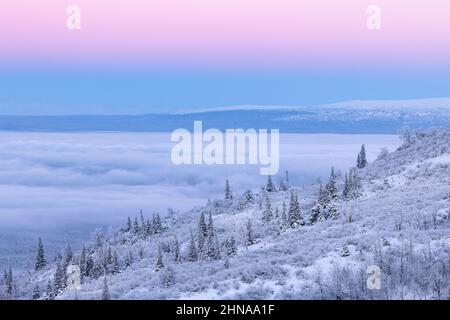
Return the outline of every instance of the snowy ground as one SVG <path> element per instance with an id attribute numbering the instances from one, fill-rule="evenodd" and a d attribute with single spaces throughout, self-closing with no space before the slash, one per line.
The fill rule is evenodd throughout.
<path id="1" fill-rule="evenodd" d="M 33 252 L 37 236 L 41 234 L 48 244 L 50 252 L 54 250 L 52 244 L 64 239 L 70 239 L 76 248 L 80 240 L 86 240 L 96 226 L 115 225 L 123 222 L 126 216 L 135 214 L 141 208 L 149 214 L 155 211 L 165 213 L 169 206 L 177 210 L 188 210 L 194 205 L 204 204 L 208 198 L 222 196 L 224 176 L 235 182 L 234 188 L 236 192 L 258 188 L 266 179 L 258 175 L 258 167 L 226 166 L 215 167 L 193 166 L 174 166 L 169 159 L 171 145 L 168 133 L 0 133 L 0 266 L 9 260 L 13 264 L 22 264 L 27 253 Z M 286 134 L 281 136 L 281 148 L 280 172 L 289 167 L 292 182 L 298 185 L 305 185 L 327 175 L 331 165 L 335 165 L 338 170 L 345 170 L 354 163 L 356 154 L 362 142 L 367 145 L 369 160 L 374 160 L 382 146 L 392 150 L 399 144 L 398 136 L 384 135 L 293 134 Z"/>

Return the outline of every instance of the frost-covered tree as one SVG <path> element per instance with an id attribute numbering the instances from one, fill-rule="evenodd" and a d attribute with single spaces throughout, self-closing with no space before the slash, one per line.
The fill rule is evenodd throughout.
<path id="1" fill-rule="evenodd" d="M 163 229 L 161 219 L 159 213 L 155 213 L 153 216 L 152 225 L 153 230 L 152 230 L 154 234 L 158 234 L 162 233 Z"/>
<path id="2" fill-rule="evenodd" d="M 314 224 L 318 222 L 322 222 L 328 219 L 332 219 L 336 218 L 339 214 L 339 212 L 334 203 L 333 198 L 329 194 L 329 190 L 325 189 L 320 184 L 318 199 L 313 207 L 310 212 L 309 219 L 309 224 Z"/>
<path id="3" fill-rule="evenodd" d="M 65 246 L 63 262 L 65 268 L 67 268 L 68 265 L 71 264 L 73 257 L 73 253 L 69 242 L 66 242 L 66 246 Z"/>
<path id="4" fill-rule="evenodd" d="M 134 261 L 133 255 L 131 251 L 129 251 L 125 257 L 124 262 L 124 267 L 127 268 L 131 266 L 133 262 L 133 259 Z"/>
<path id="5" fill-rule="evenodd" d="M 179 242 L 177 237 L 175 237 L 174 244 L 174 259 L 177 264 L 181 263 L 182 261 L 180 250 Z"/>
<path id="6" fill-rule="evenodd" d="M 227 200 L 232 200 L 233 196 L 232 197 L 232 192 L 230 187 L 228 179 L 227 178 L 225 184 L 224 199 Z"/>
<path id="7" fill-rule="evenodd" d="M 38 284 L 36 284 L 33 289 L 31 295 L 31 299 L 33 300 L 37 300 L 41 298 L 41 294 Z"/>
<path id="8" fill-rule="evenodd" d="M 138 220 L 138 219 L 139 218 L 135 217 L 133 225 L 132 231 L 134 235 L 139 235 L 140 233 L 140 226 Z"/>
<path id="9" fill-rule="evenodd" d="M 297 194 L 293 191 L 291 191 L 290 195 L 289 208 L 288 215 L 289 225 L 291 228 L 295 228 L 304 224 L 304 222 L 301 215 L 300 208 L 300 207 Z"/>
<path id="10" fill-rule="evenodd" d="M 97 248 L 99 248 L 103 247 L 103 240 L 101 235 L 99 231 L 96 231 L 95 240 L 95 244 Z"/>
<path id="11" fill-rule="evenodd" d="M 243 196 L 246 204 L 250 205 L 255 203 L 255 198 L 251 190 L 246 190 L 248 191 L 245 191 Z"/>
<path id="12" fill-rule="evenodd" d="M 325 190 L 327 192 L 328 198 L 329 196 L 331 200 L 337 199 L 337 195 L 336 178 L 334 167 L 332 167 L 328 182 L 326 185 Z"/>
<path id="13" fill-rule="evenodd" d="M 262 219 L 264 223 L 267 223 L 271 221 L 273 217 L 273 214 L 270 200 L 268 195 L 266 193 L 265 198 L 265 204 L 262 216 Z"/>
<path id="14" fill-rule="evenodd" d="M 209 214 L 209 219 L 207 227 L 207 234 L 206 247 L 202 257 L 206 260 L 217 260 L 221 259 L 221 256 L 219 243 L 214 226 L 213 220 L 211 212 Z"/>
<path id="15" fill-rule="evenodd" d="M 288 215 L 286 204 L 284 201 L 282 204 L 282 209 L 280 226 L 280 230 L 283 231 L 288 230 L 286 229 L 290 228 L 289 216 Z"/>
<path id="16" fill-rule="evenodd" d="M 169 288 L 173 286 L 175 283 L 175 278 L 173 269 L 169 266 L 164 269 L 163 280 L 163 284 L 165 288 Z"/>
<path id="17" fill-rule="evenodd" d="M 109 287 L 107 281 L 107 279 L 106 274 L 104 277 L 102 290 L 102 294 L 101 299 L 104 300 L 110 300 L 111 298 L 109 291 Z"/>
<path id="18" fill-rule="evenodd" d="M 79 260 L 79 264 L 81 280 L 82 282 L 85 276 L 86 277 L 88 276 L 87 265 L 87 251 L 85 245 L 83 245 L 81 251 Z"/>
<path id="19" fill-rule="evenodd" d="M 66 271 L 63 264 L 63 261 L 61 261 L 61 258 L 58 258 L 56 262 L 56 267 L 53 279 L 53 286 L 55 295 L 57 295 L 61 293 L 66 287 L 66 279 L 67 279 L 66 275 Z"/>
<path id="20" fill-rule="evenodd" d="M 256 240 L 251 222 L 249 219 L 246 225 L 245 236 L 245 242 L 246 246 L 249 246 L 254 244 L 255 242 L 256 244 Z"/>
<path id="21" fill-rule="evenodd" d="M 285 191 L 289 190 L 289 177 L 288 170 L 286 170 L 285 173 L 285 180 L 281 180 L 280 183 L 280 189 L 281 191 Z"/>
<path id="22" fill-rule="evenodd" d="M 42 241 L 42 240 L 39 236 L 37 248 L 37 253 L 35 265 L 35 271 L 43 269 L 47 264 L 44 252 L 44 247 Z"/>
<path id="23" fill-rule="evenodd" d="M 192 230 L 190 230 L 190 240 L 188 252 L 188 258 L 186 258 L 190 261 L 197 261 L 198 259 L 198 253 L 197 248 L 195 243 L 195 239 Z"/>
<path id="24" fill-rule="evenodd" d="M 127 232 L 133 231 L 132 230 L 132 221 L 130 216 L 128 216 L 127 220 L 127 224 L 125 230 Z"/>
<path id="25" fill-rule="evenodd" d="M 230 237 L 226 239 L 224 246 L 225 246 L 226 255 L 229 256 L 233 256 L 237 254 L 237 247 L 236 242 L 233 236 L 230 236 Z"/>
<path id="26" fill-rule="evenodd" d="M 204 213 L 202 210 L 199 217 L 197 234 L 198 248 L 198 256 L 201 257 L 203 256 L 203 252 L 205 247 L 206 240 L 208 236 L 208 228 L 206 224 Z"/>
<path id="27" fill-rule="evenodd" d="M 117 251 L 114 251 L 112 265 L 112 274 L 116 274 L 120 273 L 120 266 Z"/>
<path id="28" fill-rule="evenodd" d="M 275 188 L 272 180 L 272 176 L 270 175 L 268 175 L 267 182 L 265 189 L 268 192 L 275 192 Z"/>
<path id="29" fill-rule="evenodd" d="M 157 272 L 158 271 L 162 270 L 164 267 L 162 251 L 161 245 L 158 245 L 158 248 L 157 257 L 154 270 Z"/>
<path id="30" fill-rule="evenodd" d="M 357 168 L 361 169 L 365 167 L 367 165 L 366 152 L 364 143 L 361 147 L 361 149 L 357 157 Z"/>
<path id="31" fill-rule="evenodd" d="M 54 290 L 51 280 L 48 280 L 46 290 L 45 299 L 48 300 L 54 300 L 55 297 Z"/>
<path id="32" fill-rule="evenodd" d="M 5 269 L 3 283 L 4 288 L 4 292 L 3 295 L 6 300 L 12 299 L 14 294 L 14 283 L 13 274 L 11 266 L 10 265 L 7 272 Z"/>

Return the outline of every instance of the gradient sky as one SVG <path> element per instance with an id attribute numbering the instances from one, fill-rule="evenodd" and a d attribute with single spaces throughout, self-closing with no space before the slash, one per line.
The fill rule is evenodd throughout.
<path id="1" fill-rule="evenodd" d="M 172 111 L 219 106 L 246 104 L 286 104 L 291 105 L 316 104 L 355 99 L 400 99 L 450 97 L 450 2 L 446 0 L 341 0 L 62 0 L 2 0 L 0 6 L 0 114 L 90 113 L 140 113 L 158 111 Z M 81 30 L 69 31 L 66 27 L 66 7 L 76 3 L 81 9 Z M 368 30 L 366 8 L 375 3 L 381 8 L 381 31 Z"/>

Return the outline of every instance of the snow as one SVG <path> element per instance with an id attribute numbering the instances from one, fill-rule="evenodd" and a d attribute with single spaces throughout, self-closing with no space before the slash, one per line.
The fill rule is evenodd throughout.
<path id="1" fill-rule="evenodd" d="M 105 245 L 118 253 L 121 265 L 120 274 L 107 274 L 108 284 L 112 299 L 449 299 L 450 220 L 448 213 L 450 209 L 450 171 L 448 166 L 450 151 L 450 129 L 441 129 L 415 135 L 411 142 L 358 170 L 363 186 L 362 195 L 358 198 L 346 201 L 338 197 L 334 204 L 340 213 L 337 218 L 284 231 L 280 230 L 280 220 L 275 218 L 268 222 L 262 222 L 262 209 L 259 204 L 268 196 L 273 209 L 282 207 L 283 202 L 289 203 L 290 191 L 298 192 L 302 216 L 307 216 L 317 198 L 319 187 L 317 183 L 300 186 L 292 182 L 289 191 L 264 192 L 259 188 L 252 188 L 257 201 L 242 207 L 238 204 L 243 200 L 238 181 L 229 178 L 234 200 L 213 199 L 208 203 L 176 214 L 176 218 L 163 218 L 164 232 L 143 238 L 133 233 L 115 228 L 104 234 Z M 238 244 L 238 254 L 224 259 L 224 249 L 220 260 L 186 261 L 191 229 L 196 234 L 199 217 L 202 212 L 207 215 L 210 211 L 214 220 L 215 234 L 221 243 L 232 235 Z M 36 283 L 42 288 L 55 270 L 52 263 L 47 269 L 17 279 L 17 298 L 27 299 Z M 80 299 L 100 299 L 104 276 L 86 278 L 77 294 Z M 168 288 L 164 284 L 165 271 L 154 271 L 159 246 L 163 246 L 163 262 L 174 270 L 175 283 Z M 366 286 L 367 266 L 377 265 L 381 271 L 381 290 L 369 290 Z M 258 243 L 247 246 L 245 240 L 245 227 L 249 219 L 252 223 Z M 183 262 L 176 264 L 172 250 L 175 235 L 180 243 Z M 87 242 L 94 257 L 102 257 L 103 248 Z M 130 267 L 124 268 L 123 261 L 128 251 L 133 253 L 134 261 Z M 57 299 L 74 299 L 74 290 L 65 290 Z M 342 192 L 343 174 L 337 176 L 337 189 Z M 349 255 L 340 255 L 344 247 L 348 248 Z"/>

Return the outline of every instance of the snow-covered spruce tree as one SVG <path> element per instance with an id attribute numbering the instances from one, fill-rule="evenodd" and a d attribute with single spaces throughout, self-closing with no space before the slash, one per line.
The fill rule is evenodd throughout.
<path id="1" fill-rule="evenodd" d="M 271 205 L 270 200 L 268 195 L 266 193 L 265 198 L 265 202 L 264 209 L 262 215 L 262 219 L 263 223 L 268 223 L 272 220 L 273 216 L 272 208 Z"/>
<path id="2" fill-rule="evenodd" d="M 337 190 L 338 192 L 336 185 L 336 176 L 334 171 L 334 167 L 332 167 L 331 170 L 330 176 L 325 188 L 328 196 L 331 200 L 333 200 L 337 199 Z"/>
<path id="3" fill-rule="evenodd" d="M 38 284 L 36 284 L 33 289 L 31 295 L 31 299 L 33 300 L 37 300 L 41 298 L 41 294 Z"/>
<path id="4" fill-rule="evenodd" d="M 99 231 L 96 231 L 95 242 L 96 247 L 99 248 L 103 247 L 103 240 L 101 235 Z"/>
<path id="5" fill-rule="evenodd" d="M 289 218 L 287 210 L 286 204 L 284 201 L 282 204 L 282 209 L 280 225 L 280 230 L 283 231 L 288 230 L 286 229 L 290 228 Z"/>
<path id="6" fill-rule="evenodd" d="M 252 221 L 248 220 L 245 231 L 245 245 L 248 246 L 252 245 L 256 243 L 256 240 L 251 222 Z"/>
<path id="7" fill-rule="evenodd" d="M 246 206 L 247 205 L 251 205 L 255 203 L 255 198 L 251 190 L 246 190 L 248 191 L 245 191 L 243 196 L 245 201 Z"/>
<path id="8" fill-rule="evenodd" d="M 351 168 L 349 173 L 350 191 L 351 189 L 350 195 L 351 199 L 355 199 L 361 196 L 362 183 L 357 171 L 353 168 Z"/>
<path id="9" fill-rule="evenodd" d="M 13 274 L 11 266 L 10 265 L 7 272 L 5 269 L 3 283 L 4 281 L 3 287 L 4 285 L 4 291 L 3 295 L 6 300 L 9 300 L 13 298 L 14 294 L 14 283 Z"/>
<path id="10" fill-rule="evenodd" d="M 224 199 L 227 200 L 232 200 L 233 196 L 232 197 L 232 192 L 230 187 L 228 179 L 227 178 L 225 184 Z"/>
<path id="11" fill-rule="evenodd" d="M 237 249 L 236 242 L 233 236 L 232 236 L 228 238 L 227 238 L 224 245 L 225 247 L 225 251 L 227 256 L 233 256 L 237 254 Z"/>
<path id="12" fill-rule="evenodd" d="M 139 223 L 137 217 L 135 217 L 134 220 L 132 231 L 133 234 L 137 236 L 140 234 L 140 228 Z"/>
<path id="13" fill-rule="evenodd" d="M 311 210 L 309 217 L 309 224 L 314 224 L 318 222 L 322 222 L 328 219 L 334 219 L 339 216 L 339 212 L 334 203 L 334 199 L 329 195 L 328 189 L 324 189 L 320 184 L 319 194 L 315 204 Z"/>
<path id="14" fill-rule="evenodd" d="M 134 258 L 133 259 L 133 255 L 131 251 L 129 251 L 126 255 L 124 261 L 124 268 L 127 268 L 131 266 L 133 262 Z"/>
<path id="15" fill-rule="evenodd" d="M 187 257 L 188 261 L 197 261 L 198 259 L 198 253 L 197 248 L 195 243 L 195 239 L 192 230 L 190 230 L 190 240 L 188 252 L 188 256 Z"/>
<path id="16" fill-rule="evenodd" d="M 291 191 L 290 194 L 290 198 L 288 215 L 289 225 L 291 228 L 295 228 L 299 226 L 304 225 L 304 222 L 301 215 L 300 208 L 300 207 L 297 194 L 293 191 Z"/>
<path id="17" fill-rule="evenodd" d="M 287 191 L 289 188 L 289 177 L 287 169 L 285 172 L 285 180 L 281 180 L 280 183 L 280 190 L 283 191 Z"/>
<path id="18" fill-rule="evenodd" d="M 159 213 L 155 213 L 153 216 L 152 225 L 153 230 L 152 230 L 154 234 L 160 234 L 164 231 L 163 230 L 161 219 Z"/>
<path id="19" fill-rule="evenodd" d="M 265 189 L 268 192 L 274 192 L 276 191 L 272 180 L 272 176 L 270 175 L 268 175 L 267 182 Z"/>
<path id="20" fill-rule="evenodd" d="M 128 216 L 127 220 L 127 224 L 125 230 L 123 231 L 128 232 L 132 231 L 132 221 L 130 216 Z"/>
<path id="21" fill-rule="evenodd" d="M 57 295 L 63 292 L 63 291 L 66 287 L 66 272 L 63 263 L 63 261 L 61 261 L 61 258 L 58 258 L 56 262 L 56 269 L 54 274 L 53 283 L 54 294 Z"/>
<path id="22" fill-rule="evenodd" d="M 364 143 L 361 147 L 361 149 L 357 157 L 357 168 L 361 169 L 365 167 L 367 165 L 366 152 Z"/>
<path id="23" fill-rule="evenodd" d="M 206 240 L 208 236 L 208 228 L 206 224 L 205 219 L 204 213 L 203 210 L 200 214 L 200 215 L 198 223 L 197 235 L 198 247 L 197 245 L 198 251 L 198 257 L 202 259 L 203 255 L 205 247 Z"/>
<path id="24" fill-rule="evenodd" d="M 207 227 L 207 234 L 206 247 L 204 252 L 203 257 L 206 260 L 217 260 L 221 259 L 221 256 L 219 243 L 214 226 L 213 220 L 211 212 L 209 212 L 209 219 Z"/>
<path id="25" fill-rule="evenodd" d="M 346 200 L 350 200 L 351 198 L 351 186 L 352 184 L 351 179 L 351 175 L 350 178 L 347 172 L 345 175 L 343 191 L 343 199 Z"/>
<path id="26" fill-rule="evenodd" d="M 83 245 L 81 251 L 79 261 L 80 274 L 81 278 L 81 282 L 83 282 L 84 278 L 88 276 L 87 267 L 87 251 L 85 245 Z"/>
<path id="27" fill-rule="evenodd" d="M 319 188 L 319 193 L 318 198 L 315 203 L 315 204 L 311 210 L 309 217 L 309 224 L 314 224 L 318 222 L 321 222 L 325 220 L 325 208 L 326 204 L 330 201 L 327 192 L 324 188 L 323 188 L 322 183 Z"/>
<path id="28" fill-rule="evenodd" d="M 161 245 L 158 245 L 158 248 L 157 257 L 154 270 L 157 272 L 163 269 L 164 267 L 162 251 Z"/>
<path id="29" fill-rule="evenodd" d="M 120 273 L 120 266 L 117 251 L 114 251 L 112 265 L 112 274 L 116 274 Z"/>
<path id="30" fill-rule="evenodd" d="M 182 258 L 181 256 L 179 242 L 177 237 L 175 237 L 174 243 L 174 247 L 173 249 L 174 253 L 174 257 L 175 263 L 179 264 L 180 263 L 182 262 Z"/>
<path id="31" fill-rule="evenodd" d="M 164 269 L 163 278 L 162 276 L 163 281 L 163 285 L 165 288 L 169 288 L 173 286 L 175 283 L 175 278 L 173 269 L 169 266 Z"/>
<path id="32" fill-rule="evenodd" d="M 72 263 L 73 255 L 73 253 L 69 242 L 66 242 L 66 246 L 65 246 L 63 262 L 65 268 L 67 268 L 68 265 Z"/>
<path id="33" fill-rule="evenodd" d="M 35 266 L 35 270 L 37 271 L 43 269 L 47 264 L 45 257 L 44 251 L 44 247 L 42 241 L 43 240 L 39 237 L 38 241 L 37 250 L 37 254 Z"/>
<path id="34" fill-rule="evenodd" d="M 46 289 L 45 298 L 47 300 L 54 300 L 55 298 L 54 289 L 51 280 L 48 280 Z"/>
<path id="35" fill-rule="evenodd" d="M 107 284 L 107 279 L 106 274 L 104 277 L 102 290 L 102 294 L 101 299 L 104 300 L 110 300 L 111 298 L 109 291 L 108 282 Z"/>

